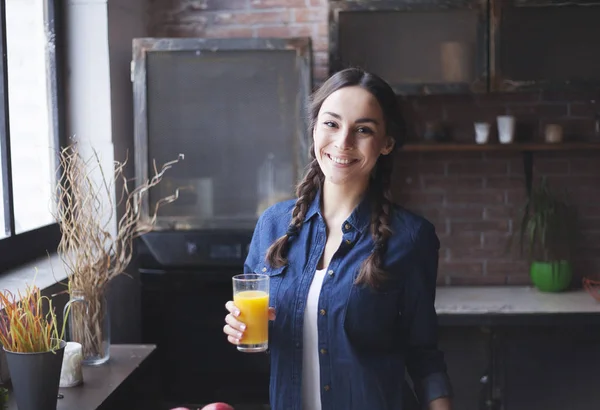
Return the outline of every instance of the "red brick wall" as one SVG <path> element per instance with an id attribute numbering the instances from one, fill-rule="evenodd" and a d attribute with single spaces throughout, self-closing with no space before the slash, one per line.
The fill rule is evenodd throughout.
<path id="1" fill-rule="evenodd" d="M 476 285 L 529 284 L 526 262 L 506 249 L 507 238 L 516 227 L 515 216 L 525 197 L 523 165 L 521 153 L 492 152 L 478 153 L 455 152 L 421 153 L 401 152 L 398 157 L 394 188 L 396 198 L 410 209 L 423 214 L 435 223 L 442 242 L 439 283 L 450 285 Z M 327 0 L 152 0 L 150 11 L 150 36 L 191 37 L 220 37 L 311 36 L 313 40 L 315 81 L 320 82 L 327 74 Z M 594 114 L 600 109 L 591 101 L 600 97 L 583 93 L 540 93 L 496 94 L 477 96 L 446 96 L 414 97 L 402 99 L 402 110 L 406 119 L 411 140 L 418 140 L 422 134 L 424 121 L 441 121 L 455 141 L 473 141 L 473 121 L 488 121 L 493 124 L 498 114 L 512 114 L 518 118 L 517 134 L 520 139 L 539 141 L 548 122 L 557 122 L 563 125 L 567 141 L 586 140 L 600 142 L 600 135 L 595 134 Z M 569 198 L 577 205 L 580 215 L 580 237 L 574 285 L 580 285 L 580 276 L 600 273 L 600 151 L 534 153 L 535 178 L 546 175 L 555 189 L 569 188 Z"/>
<path id="2" fill-rule="evenodd" d="M 208 37 L 212 38 L 225 37 L 284 37 L 311 36 L 314 54 L 314 77 L 318 82 L 327 76 L 327 49 L 328 45 L 327 34 L 327 0 L 151 0 L 149 35 L 157 37 Z"/>
<path id="3" fill-rule="evenodd" d="M 516 253 L 507 250 L 507 242 L 512 230 L 517 228 L 518 212 L 525 198 L 524 178 L 521 153 L 402 153 L 398 156 L 399 164 L 396 176 L 395 196 L 410 209 L 422 214 L 435 223 L 442 245 L 439 283 L 453 285 L 498 284 L 528 284 L 527 265 Z M 579 250 L 575 268 L 578 277 L 600 271 L 600 154 L 593 152 L 551 153 L 535 153 L 534 158 L 534 174 L 537 180 L 543 175 L 547 176 L 552 186 L 557 190 L 568 188 L 570 200 L 577 205 L 580 215 L 580 227 Z"/>

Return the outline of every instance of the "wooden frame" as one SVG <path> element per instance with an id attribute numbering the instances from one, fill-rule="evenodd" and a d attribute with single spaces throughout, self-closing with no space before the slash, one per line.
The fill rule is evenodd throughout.
<path id="1" fill-rule="evenodd" d="M 299 68 L 301 87 L 298 91 L 297 98 L 302 109 L 307 102 L 312 88 L 312 50 L 310 38 L 233 38 L 217 39 L 195 38 L 138 38 L 133 40 L 132 80 L 133 85 L 135 168 L 136 181 L 148 180 L 149 174 L 147 111 L 147 89 L 146 64 L 148 54 L 155 52 L 177 51 L 190 51 L 200 53 L 212 53 L 220 51 L 247 51 L 251 50 L 264 51 L 294 50 L 296 57 L 296 63 Z M 295 134 L 293 151 L 294 155 L 295 168 L 297 175 L 302 175 L 308 162 L 309 146 L 308 125 L 306 115 L 299 115 L 298 122 L 295 126 Z M 149 198 L 145 196 L 142 203 L 142 220 L 146 221 L 149 217 Z M 159 221 L 156 229 L 166 228 Z"/>

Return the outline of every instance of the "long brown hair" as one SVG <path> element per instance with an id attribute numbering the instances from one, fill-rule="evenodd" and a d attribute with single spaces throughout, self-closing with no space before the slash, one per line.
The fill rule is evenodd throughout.
<path id="1" fill-rule="evenodd" d="M 372 205 L 370 229 L 374 244 L 373 250 L 363 263 L 355 282 L 362 284 L 367 284 L 374 288 L 379 287 L 388 277 L 382 265 L 387 246 L 388 240 L 392 233 L 390 226 L 392 203 L 390 187 L 393 164 L 393 154 L 379 156 L 368 191 Z M 320 108 L 327 97 L 341 88 L 352 86 L 359 86 L 370 92 L 377 100 L 383 112 L 385 122 L 386 134 L 394 139 L 396 148 L 400 146 L 403 138 L 404 124 L 400 114 L 396 95 L 389 85 L 378 76 L 356 68 L 350 68 L 335 73 L 313 94 L 309 104 L 308 111 L 310 122 L 309 129 L 311 137 L 315 126 Z M 298 184 L 296 192 L 297 199 L 292 214 L 292 218 L 286 233 L 272 244 L 267 252 L 266 259 L 271 266 L 280 267 L 286 264 L 290 241 L 296 237 L 302 226 L 307 211 L 325 180 L 314 153 L 314 144 L 311 144 L 310 151 L 311 161 L 303 180 Z"/>

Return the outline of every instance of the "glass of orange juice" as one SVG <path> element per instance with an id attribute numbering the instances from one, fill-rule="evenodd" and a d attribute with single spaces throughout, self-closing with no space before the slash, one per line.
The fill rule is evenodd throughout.
<path id="1" fill-rule="evenodd" d="M 233 277 L 233 290 L 234 302 L 240 313 L 238 320 L 245 324 L 246 328 L 240 343 L 237 347 L 239 351 L 246 352 L 262 352 L 267 350 L 268 346 L 268 318 L 269 296 L 269 275 L 251 273 L 237 275 Z"/>

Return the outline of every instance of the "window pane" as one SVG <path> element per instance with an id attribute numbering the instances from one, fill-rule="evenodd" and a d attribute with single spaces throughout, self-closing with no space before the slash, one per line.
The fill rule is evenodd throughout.
<path id="1" fill-rule="evenodd" d="M 51 79 L 55 74 L 53 38 L 45 21 L 46 2 L 41 0 L 6 0 L 7 46 L 9 118 L 15 223 L 15 234 L 38 228 L 54 222 L 52 214 L 54 208 L 52 204 L 55 170 L 54 122 L 52 113 L 53 89 Z"/>

